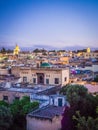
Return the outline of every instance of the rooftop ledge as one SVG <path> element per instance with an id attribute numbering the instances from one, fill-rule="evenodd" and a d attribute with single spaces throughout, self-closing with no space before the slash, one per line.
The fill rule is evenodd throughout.
<path id="1" fill-rule="evenodd" d="M 67 68 L 62 68 L 50 67 L 37 67 L 39 68 L 35 67 L 23 67 L 19 68 L 22 70 L 23 69 L 31 70 L 29 69 L 38 70 L 67 70 L 69 68 L 65 67 Z"/>

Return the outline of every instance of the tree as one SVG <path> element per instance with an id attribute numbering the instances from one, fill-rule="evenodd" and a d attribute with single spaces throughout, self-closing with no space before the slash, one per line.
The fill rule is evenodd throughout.
<path id="1" fill-rule="evenodd" d="M 61 126 L 62 126 L 61 130 L 73 130 L 74 128 L 72 127 L 74 127 L 72 119 L 73 113 L 74 112 L 73 109 L 67 106 L 64 111 L 62 120 L 61 121 Z"/>
<path id="2" fill-rule="evenodd" d="M 17 115 L 25 116 L 27 113 L 36 108 L 40 105 L 39 104 L 38 102 L 32 102 L 31 104 L 30 99 L 28 96 L 24 96 L 21 100 L 15 100 L 11 105 L 11 109 L 12 113 L 14 116 Z"/>
<path id="3" fill-rule="evenodd" d="M 6 53 L 6 49 L 4 47 L 1 49 L 1 53 Z"/>
<path id="4" fill-rule="evenodd" d="M 30 112 L 30 111 L 35 109 L 38 108 L 39 104 L 38 102 L 34 102 L 30 103 L 29 101 L 29 103 L 23 106 L 23 110 L 22 111 L 23 115 L 24 115 Z"/>
<path id="5" fill-rule="evenodd" d="M 4 106 L 8 107 L 10 105 L 8 103 L 2 100 L 0 102 L 0 106 Z"/>
<path id="6" fill-rule="evenodd" d="M 81 116 L 79 111 L 77 111 L 76 114 L 76 116 L 72 116 L 74 117 L 72 118 L 78 122 L 76 126 L 78 129 L 79 130 L 98 130 L 98 118 L 95 118 L 95 119 L 89 116 L 86 118 L 85 116 Z"/>
<path id="7" fill-rule="evenodd" d="M 98 77 L 97 75 L 94 79 L 94 82 L 98 82 Z"/>
<path id="8" fill-rule="evenodd" d="M 26 126 L 26 114 L 30 112 L 32 109 L 32 111 L 36 109 L 37 107 L 38 109 L 39 103 L 37 102 L 32 102 L 31 104 L 30 99 L 28 96 L 24 96 L 23 98 L 19 100 L 15 100 L 10 106 L 11 110 L 12 113 L 14 118 L 13 117 L 13 122 L 14 122 L 10 129 L 13 130 L 15 129 L 16 130 L 14 127 L 18 126 L 17 129 L 23 128 L 22 129 L 24 130 Z"/>
<path id="9" fill-rule="evenodd" d="M 73 126 L 75 126 L 76 122 L 77 121 L 73 121 L 72 118 L 74 114 L 75 116 L 76 112 L 76 111 L 80 111 L 81 116 L 85 116 L 86 119 L 88 116 L 94 117 L 92 118 L 96 117 L 96 105 L 98 104 L 97 100 L 98 101 L 96 97 L 95 97 L 90 94 L 88 94 L 88 92 L 86 88 L 84 86 L 80 85 L 69 85 L 64 89 L 63 87 L 64 93 L 62 90 L 61 92 L 65 94 L 66 94 L 67 99 L 70 105 L 70 107 L 68 111 L 67 110 L 69 117 L 70 115 L 70 121 L 72 125 L 73 123 L 73 125 L 72 128 L 70 129 L 74 130 L 75 128 Z M 66 115 L 66 108 L 64 112 L 63 119 L 64 119 Z M 65 127 L 63 122 L 62 128 L 66 127 L 66 126 Z M 66 120 L 65 119 L 65 123 L 66 125 Z"/>
<path id="10" fill-rule="evenodd" d="M 63 89 L 62 91 L 61 89 L 61 93 L 66 94 L 67 99 L 69 102 L 71 106 L 72 106 L 78 103 L 81 99 L 82 98 L 86 96 L 87 94 L 87 87 L 86 89 L 83 85 L 79 85 L 75 84 L 77 85 L 68 85 L 64 88 Z"/>
<path id="11" fill-rule="evenodd" d="M 10 109 L 5 106 L 0 106 L 0 130 L 7 130 L 10 126 L 12 123 L 12 115 Z"/>

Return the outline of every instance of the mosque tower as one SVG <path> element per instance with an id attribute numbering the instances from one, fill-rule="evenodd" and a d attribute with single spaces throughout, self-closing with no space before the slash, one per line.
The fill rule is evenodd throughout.
<path id="1" fill-rule="evenodd" d="M 87 53 L 90 53 L 91 52 L 90 48 L 87 48 Z"/>
<path id="2" fill-rule="evenodd" d="M 18 56 L 20 51 L 20 49 L 18 45 L 16 43 L 16 46 L 13 52 L 13 54 Z"/>

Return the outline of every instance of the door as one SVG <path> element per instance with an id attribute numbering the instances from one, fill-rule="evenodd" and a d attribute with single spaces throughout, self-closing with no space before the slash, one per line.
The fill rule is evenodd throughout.
<path id="1" fill-rule="evenodd" d="M 58 106 L 62 106 L 62 98 L 59 98 L 58 101 Z"/>
<path id="2" fill-rule="evenodd" d="M 42 73 L 38 73 L 37 76 L 37 80 L 38 84 L 44 84 L 44 74 Z"/>

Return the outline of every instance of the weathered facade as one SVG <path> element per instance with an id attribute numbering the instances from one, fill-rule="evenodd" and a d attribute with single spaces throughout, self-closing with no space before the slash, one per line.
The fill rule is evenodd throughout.
<path id="1" fill-rule="evenodd" d="M 30 96 L 31 92 L 32 94 L 32 89 L 31 91 L 27 89 L 23 89 L 13 88 L 6 89 L 2 88 L 4 89 L 0 89 L 0 100 L 3 100 L 9 103 L 12 103 L 15 99 L 19 99 L 18 100 L 22 98 L 24 96 Z"/>
<path id="2" fill-rule="evenodd" d="M 60 130 L 61 126 L 61 122 L 62 116 L 56 116 L 51 120 L 53 121 L 46 119 L 42 119 L 41 121 L 40 117 L 38 120 L 38 118 L 34 118 L 27 116 L 27 130 Z"/>
<path id="3" fill-rule="evenodd" d="M 43 84 L 47 85 L 45 84 L 49 85 L 47 84 L 52 85 L 66 85 L 69 81 L 69 69 L 53 68 L 24 68 L 26 67 L 20 69 L 20 75 L 22 82 L 29 82 L 35 84 Z"/>
<path id="4" fill-rule="evenodd" d="M 66 104 L 67 106 L 67 100 L 66 102 L 65 96 L 57 94 L 55 95 L 50 95 L 48 100 L 47 97 L 44 98 L 44 96 L 39 99 L 39 96 L 38 99 L 39 101 L 43 99 L 46 99 L 44 101 L 42 104 L 44 104 L 46 101 L 46 105 L 44 105 L 38 109 L 28 114 L 26 120 L 27 118 L 27 130 L 60 130 L 61 128 L 61 122 L 62 116 L 65 106 Z M 49 102 L 49 104 L 47 104 L 47 99 Z"/>
<path id="5" fill-rule="evenodd" d="M 61 107 L 49 105 L 50 106 L 47 106 L 43 108 L 40 109 L 28 114 L 26 119 L 27 121 L 27 130 L 60 130 L 61 126 L 61 122 L 63 110 L 63 107 Z"/>

